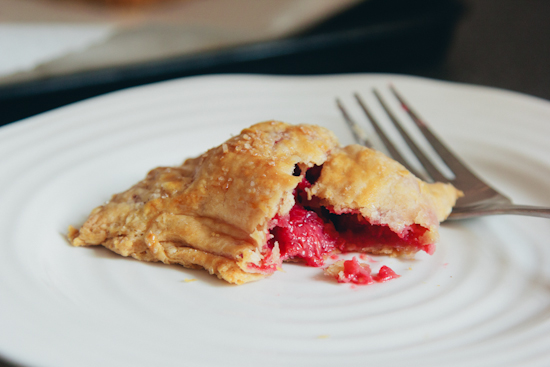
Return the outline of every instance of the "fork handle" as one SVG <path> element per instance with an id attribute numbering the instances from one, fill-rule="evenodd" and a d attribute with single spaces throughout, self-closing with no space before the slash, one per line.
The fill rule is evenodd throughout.
<path id="1" fill-rule="evenodd" d="M 508 204 L 502 205 L 496 205 L 485 207 L 478 207 L 462 208 L 458 210 L 453 210 L 448 219 L 450 220 L 454 220 L 470 218 L 481 216 L 496 215 L 505 215 L 503 214 L 529 216 L 546 218 L 550 218 L 550 208 L 544 207 Z"/>

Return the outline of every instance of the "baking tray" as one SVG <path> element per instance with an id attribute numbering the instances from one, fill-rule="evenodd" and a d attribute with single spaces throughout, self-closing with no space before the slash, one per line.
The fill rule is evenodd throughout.
<path id="1" fill-rule="evenodd" d="M 250 73 L 300 75 L 363 72 L 384 72 L 418 74 L 425 70 L 435 68 L 443 59 L 457 23 L 465 8 L 459 0 L 370 0 L 361 3 L 339 14 L 308 30 L 287 38 L 222 49 L 156 61 L 88 71 L 0 86 L 0 126 L 49 110 L 95 96 L 125 88 L 187 76 L 226 73 Z"/>

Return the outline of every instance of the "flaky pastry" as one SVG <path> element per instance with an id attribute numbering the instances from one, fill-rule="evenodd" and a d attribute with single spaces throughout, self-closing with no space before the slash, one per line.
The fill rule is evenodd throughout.
<path id="1" fill-rule="evenodd" d="M 231 283 L 240 284 L 263 278 L 279 269 L 283 261 L 301 261 L 312 266 L 321 266 L 328 255 L 334 252 L 358 251 L 395 255 L 423 250 L 431 254 L 438 236 L 438 223 L 446 218 L 460 193 L 450 185 L 423 183 L 394 161 L 375 151 L 359 146 L 340 148 L 334 135 L 325 128 L 309 125 L 289 125 L 275 120 L 251 126 L 219 146 L 176 167 L 159 167 L 149 172 L 145 179 L 123 193 L 117 194 L 106 204 L 94 209 L 80 229 L 69 228 L 69 238 L 74 246 L 101 245 L 119 254 L 145 261 L 160 261 L 166 264 L 178 264 L 191 268 L 202 268 Z"/>

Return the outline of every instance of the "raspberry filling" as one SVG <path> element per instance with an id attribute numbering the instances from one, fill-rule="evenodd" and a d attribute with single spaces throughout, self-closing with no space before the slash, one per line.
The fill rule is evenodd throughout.
<path id="1" fill-rule="evenodd" d="M 379 282 L 383 282 L 398 278 L 401 276 L 397 274 L 392 270 L 392 269 L 385 265 L 380 268 L 379 273 L 373 276 L 374 281 Z"/>
<path id="2" fill-rule="evenodd" d="M 371 270 L 369 266 L 365 264 L 361 265 L 355 256 L 350 260 L 344 261 L 343 265 L 343 269 L 338 275 L 337 279 L 339 283 L 351 283 L 368 285 L 373 283 L 375 281 L 371 275 Z"/>
<path id="3" fill-rule="evenodd" d="M 325 223 L 315 212 L 307 210 L 297 203 L 286 217 L 276 217 L 274 221 L 276 225 L 271 231 L 272 238 L 268 241 L 268 247 L 273 248 L 277 242 L 280 252 L 281 260 L 294 259 L 298 258 L 304 260 L 308 266 L 318 267 L 323 265 L 326 257 L 335 250 L 338 239 L 338 235 L 334 230 L 330 223 Z"/>
<path id="4" fill-rule="evenodd" d="M 372 224 L 357 211 L 342 213 L 335 213 L 334 208 L 319 206 L 317 198 L 308 199 L 306 189 L 312 186 L 320 175 L 322 166 L 316 166 L 309 169 L 303 174 L 301 169 L 296 166 L 293 176 L 303 176 L 302 180 L 295 189 L 294 194 L 296 203 L 286 216 L 277 216 L 271 221 L 269 238 L 264 252 L 265 256 L 261 266 L 251 266 L 262 272 L 274 272 L 281 260 L 302 260 L 307 266 L 319 267 L 324 264 L 324 260 L 334 252 L 377 252 L 386 247 L 390 247 L 398 252 L 410 253 L 422 250 L 432 255 L 436 246 L 421 244 L 420 239 L 427 229 L 416 224 L 409 227 L 402 233 L 395 233 L 386 225 Z M 392 270 L 383 266 L 374 281 L 368 271 L 368 278 L 361 265 L 357 268 L 352 261 L 347 265 L 349 269 L 349 274 L 355 274 L 352 283 L 365 284 L 364 282 L 385 281 L 397 276 Z M 279 252 L 280 260 L 276 261 L 272 253 L 276 247 Z"/>
<path id="5" fill-rule="evenodd" d="M 333 265 L 326 270 L 326 274 L 334 276 L 339 283 L 351 283 L 365 285 L 371 284 L 375 282 L 383 282 L 400 277 L 390 268 L 386 266 L 381 267 L 378 274 L 372 275 L 369 265 L 360 263 L 355 256 L 352 259 L 340 262 Z"/>
<path id="6" fill-rule="evenodd" d="M 331 213 L 329 217 L 343 240 L 340 244 L 339 250 L 343 252 L 360 252 L 378 249 L 389 246 L 395 249 L 407 252 L 416 252 L 422 250 L 431 255 L 435 250 L 435 246 L 432 244 L 425 245 L 420 243 L 420 239 L 427 229 L 417 224 L 413 224 L 400 234 L 393 231 L 386 225 L 372 224 L 357 211 L 352 213 L 334 214 L 330 208 Z"/>

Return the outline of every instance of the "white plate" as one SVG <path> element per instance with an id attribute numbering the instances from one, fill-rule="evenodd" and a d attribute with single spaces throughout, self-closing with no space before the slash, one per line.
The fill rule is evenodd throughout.
<path id="1" fill-rule="evenodd" d="M 291 123 L 314 123 L 333 129 L 345 145 L 352 142 L 333 100 L 341 96 L 355 117 L 366 123 L 351 96 L 357 90 L 373 103 L 370 88 L 394 83 L 451 146 L 484 177 L 519 203 L 550 206 L 550 102 L 509 92 L 394 75 L 349 75 L 322 77 L 215 76 L 184 79 L 126 90 L 62 108 L 0 129 L 0 356 L 27 366 L 338 366 L 351 364 L 365 366 L 550 366 L 550 221 L 538 218 L 500 216 L 445 224 L 441 230 L 441 240 L 435 255 L 418 254 L 416 261 L 379 258 L 373 270 L 386 263 L 403 276 L 386 283 L 351 288 L 323 277 L 320 269 L 288 264 L 271 278 L 241 286 L 231 286 L 201 271 L 141 262 L 115 255 L 102 248 L 72 248 L 63 237 L 69 224 L 82 224 L 90 210 L 142 178 L 150 168 L 161 165 L 174 165 L 219 143 L 255 122 L 276 118 Z"/>

